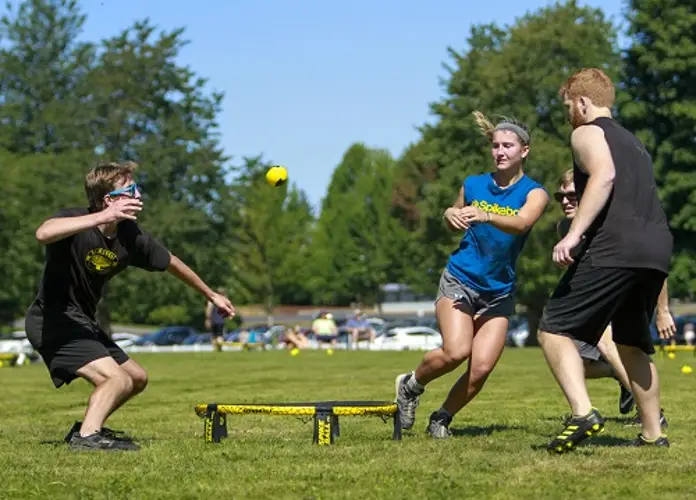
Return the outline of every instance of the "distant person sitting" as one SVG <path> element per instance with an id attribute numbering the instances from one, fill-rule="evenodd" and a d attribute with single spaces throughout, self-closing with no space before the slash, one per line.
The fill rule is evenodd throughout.
<path id="1" fill-rule="evenodd" d="M 206 307 L 206 315 L 205 326 L 211 333 L 211 341 L 214 348 L 218 351 L 222 351 L 222 344 L 224 340 L 225 328 L 225 319 L 222 315 L 220 309 L 208 300 Z M 217 292 L 220 294 L 224 294 L 225 290 L 222 288 L 218 288 Z"/>
<path id="2" fill-rule="evenodd" d="M 369 322 L 368 322 L 364 313 L 359 309 L 354 310 L 354 317 L 350 319 L 346 322 L 345 328 L 350 332 L 352 344 L 356 350 L 359 349 L 359 340 L 368 340 L 370 345 L 376 338 L 376 333 Z"/>
<path id="3" fill-rule="evenodd" d="M 294 328 L 287 329 L 284 334 L 284 343 L 288 349 L 303 349 L 307 348 L 309 344 L 306 335 L 304 334 L 300 325 L 295 325 Z"/>
<path id="4" fill-rule="evenodd" d="M 312 326 L 312 330 L 318 343 L 330 343 L 333 348 L 336 345 L 338 336 L 338 330 L 331 313 L 325 312 L 321 312 L 318 318 L 313 321 Z"/>

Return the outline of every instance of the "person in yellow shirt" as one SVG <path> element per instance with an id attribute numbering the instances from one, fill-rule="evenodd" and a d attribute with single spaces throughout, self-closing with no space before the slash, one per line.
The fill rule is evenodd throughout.
<path id="1" fill-rule="evenodd" d="M 311 329 L 315 336 L 316 340 L 320 343 L 330 343 L 333 348 L 336 344 L 338 336 L 338 329 L 331 313 L 325 312 L 321 312 L 319 316 L 313 321 Z"/>

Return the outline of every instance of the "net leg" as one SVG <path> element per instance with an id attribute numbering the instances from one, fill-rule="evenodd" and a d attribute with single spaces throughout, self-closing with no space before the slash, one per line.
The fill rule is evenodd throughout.
<path id="1" fill-rule="evenodd" d="M 221 414 L 217 409 L 217 405 L 209 405 L 206 411 L 206 414 L 204 420 L 204 438 L 206 443 L 219 443 L 223 437 L 227 437 L 226 419 L 226 415 Z"/>
<path id="2" fill-rule="evenodd" d="M 333 435 L 333 439 L 340 437 L 340 428 L 339 417 L 336 415 L 331 415 L 331 428 Z"/>
<path id="3" fill-rule="evenodd" d="M 330 412 L 317 412 L 314 416 L 314 430 L 313 443 L 320 445 L 329 445 L 334 443 L 334 433 L 332 429 L 332 416 Z"/>
<path id="4" fill-rule="evenodd" d="M 402 436 L 402 430 L 400 420 L 400 413 L 398 409 L 397 409 L 393 416 L 393 435 L 392 440 L 401 440 Z"/>

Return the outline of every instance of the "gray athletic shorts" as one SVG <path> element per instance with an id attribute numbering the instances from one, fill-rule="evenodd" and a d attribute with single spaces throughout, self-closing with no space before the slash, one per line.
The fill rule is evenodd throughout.
<path id="1" fill-rule="evenodd" d="M 478 292 L 463 284 L 445 268 L 441 276 L 438 293 L 436 298 L 435 303 L 442 297 L 446 297 L 453 300 L 463 311 L 473 316 L 485 316 L 508 317 L 514 314 L 515 306 L 515 298 L 513 293 L 498 295 L 482 292 Z"/>
<path id="2" fill-rule="evenodd" d="M 597 361 L 603 358 L 602 357 L 601 354 L 597 347 L 583 341 L 572 338 L 572 339 L 576 346 L 581 357 L 581 358 L 592 361 Z"/>

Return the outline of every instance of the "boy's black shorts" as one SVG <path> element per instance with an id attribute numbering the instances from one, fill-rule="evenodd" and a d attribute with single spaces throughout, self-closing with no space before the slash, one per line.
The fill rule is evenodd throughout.
<path id="1" fill-rule="evenodd" d="M 40 316 L 29 314 L 26 319 L 25 327 L 28 339 L 41 356 L 48 369 L 53 382 L 56 388 L 69 383 L 78 377 L 77 371 L 92 361 L 106 357 L 111 357 L 120 365 L 129 360 L 129 356 L 101 329 L 92 325 L 85 325 L 75 322 L 60 321 L 55 324 L 46 324 L 51 322 Z"/>

